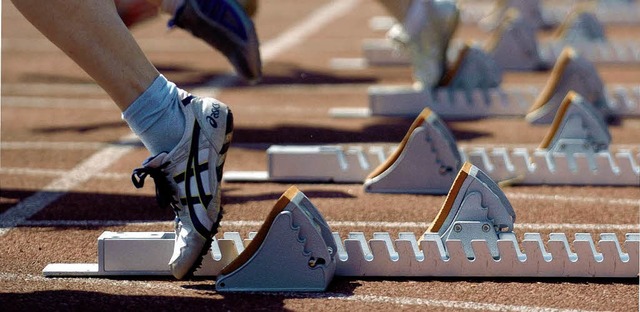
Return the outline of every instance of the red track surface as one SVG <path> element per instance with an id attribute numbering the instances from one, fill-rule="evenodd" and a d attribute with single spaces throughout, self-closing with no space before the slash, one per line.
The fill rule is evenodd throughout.
<path id="1" fill-rule="evenodd" d="M 6 227 L 0 237 L 0 303 L 3 310 L 176 310 L 180 309 L 231 310 L 426 310 L 474 309 L 479 310 L 510 310 L 561 309 L 638 311 L 638 280 L 578 279 L 335 279 L 326 294 L 226 295 L 216 294 L 213 280 L 177 281 L 169 279 L 87 279 L 43 278 L 40 271 L 51 262 L 96 262 L 96 239 L 102 231 L 171 231 L 172 212 L 156 209 L 152 184 L 135 191 L 128 174 L 148 156 L 140 144 L 106 144 L 117 142 L 130 132 L 112 101 L 75 64 L 27 23 L 8 1 L 2 2 L 2 142 L 0 176 L 0 214 L 13 209 L 35 194 L 56 198 L 15 226 Z M 291 46 L 280 50 L 276 39 L 299 26 L 331 1 L 263 1 L 255 20 L 263 46 L 265 80 L 259 86 L 247 86 L 235 80 L 230 86 L 216 90 L 212 87 L 231 71 L 224 58 L 183 31 L 165 32 L 164 17 L 139 26 L 132 31 L 155 65 L 171 80 L 191 91 L 216 97 L 232 106 L 236 120 L 234 140 L 226 166 L 226 170 L 266 170 L 265 148 L 271 144 L 368 143 L 399 143 L 412 120 L 399 118 L 333 119 L 327 114 L 330 107 L 367 107 L 367 87 L 376 84 L 411 84 L 410 71 L 406 68 L 331 69 L 330 60 L 336 57 L 361 57 L 361 39 L 383 37 L 368 27 L 370 17 L 386 14 L 375 1 L 356 0 L 357 7 L 327 19 L 327 23 L 296 40 Z M 518 223 L 559 225 L 542 233 L 565 232 L 571 237 L 575 231 L 561 224 L 622 224 L 638 231 L 640 192 L 637 187 L 539 187 L 509 187 L 504 189 L 516 211 Z M 360 185 L 298 184 L 329 221 L 429 222 L 434 218 L 445 196 L 375 195 L 364 193 Z M 490 119 L 447 123 L 460 143 L 538 144 L 546 132 L 546 127 L 534 127 L 519 119 Z M 272 183 L 225 183 L 222 190 L 226 221 L 261 221 L 288 185 Z M 640 64 L 597 67 L 606 83 L 640 83 Z M 610 128 L 614 144 L 639 144 L 640 125 L 639 119 L 626 119 Z M 507 73 L 505 83 L 544 83 L 549 73 Z M 636 40 L 640 26 L 609 26 L 606 31 L 611 38 Z M 371 227 L 332 229 L 339 232 L 410 231 L 420 234 L 426 229 Z M 65 179 L 72 169 L 89 175 L 85 181 L 64 187 L 58 179 Z M 457 37 L 481 39 L 488 35 L 467 24 L 458 30 Z M 97 168 L 106 161 L 93 161 L 88 169 L 78 170 L 78 166 L 97 153 L 107 153 L 106 168 Z M 580 230 L 588 233 L 613 232 L 622 240 L 626 231 L 613 229 Z M 109 221 L 152 221 L 152 225 L 131 224 L 108 226 Z M 257 227 L 235 227 L 223 224 L 221 231 L 255 231 Z M 66 220 L 90 220 L 91 226 L 64 226 Z M 526 231 L 516 228 L 519 238 Z"/>

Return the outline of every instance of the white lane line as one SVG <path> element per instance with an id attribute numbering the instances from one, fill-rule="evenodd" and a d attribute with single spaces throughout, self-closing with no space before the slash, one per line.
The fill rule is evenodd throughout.
<path id="1" fill-rule="evenodd" d="M 2 96 L 2 106 L 5 107 L 41 108 L 64 108 L 89 109 L 112 110 L 117 111 L 117 108 L 112 100 L 108 99 L 69 98 L 50 97 L 28 96 Z"/>
<path id="2" fill-rule="evenodd" d="M 281 296 L 289 300 L 303 299 L 332 300 L 382 304 L 400 306 L 416 306 L 426 308 L 446 308 L 491 311 L 538 312 L 586 312 L 586 310 L 517 305 L 468 301 L 459 301 L 409 297 L 397 297 L 373 295 L 356 295 L 332 292 L 322 293 L 310 293 L 278 292 L 276 293 L 255 293 L 255 295 L 272 296 Z M 60 283 L 73 283 L 79 285 L 118 287 L 131 287 L 155 290 L 169 290 L 188 295 L 195 294 L 193 290 L 168 282 L 151 282 L 136 280 L 123 280 L 92 278 L 49 278 L 38 275 L 0 272 L 0 281 L 19 282 Z"/>
<path id="3" fill-rule="evenodd" d="M 60 142 L 38 141 L 20 141 L 8 142 L 0 142 L 0 150 L 37 150 L 41 149 L 48 150 L 76 150 L 99 149 L 107 147 L 117 145 L 115 144 L 106 143 L 100 142 Z M 140 142 L 139 140 L 136 142 Z"/>
<path id="4" fill-rule="evenodd" d="M 80 163 L 70 171 L 51 182 L 38 192 L 33 195 L 22 200 L 16 205 L 10 208 L 0 215 L 0 237 L 4 235 L 12 228 L 23 222 L 50 204 L 58 199 L 70 190 L 92 178 L 95 174 L 107 168 L 116 161 L 134 148 L 126 144 L 118 146 L 110 146 L 99 151 Z M 134 135 L 132 134 L 124 138 L 126 142 Z"/>
<path id="5" fill-rule="evenodd" d="M 172 221 L 138 220 L 26 220 L 20 224 L 24 226 L 41 227 L 100 227 L 123 226 L 135 226 L 156 227 L 172 225 Z M 539 231 L 550 230 L 598 231 L 631 231 L 640 232 L 640 224 L 582 224 L 560 223 L 537 224 L 531 223 L 515 224 L 515 230 Z M 329 226 L 336 228 L 359 228 L 396 229 L 426 229 L 430 226 L 431 222 L 395 222 L 373 221 L 328 221 Z M 257 228 L 262 225 L 263 221 L 255 220 L 240 220 L 236 221 L 228 220 L 223 220 L 220 226 L 232 228 L 239 228 L 248 227 Z"/>
<path id="6" fill-rule="evenodd" d="M 323 297 L 328 299 L 339 300 L 352 301 L 370 303 L 378 303 L 405 306 L 415 306 L 437 308 L 467 309 L 470 310 L 495 311 L 537 312 L 569 312 L 584 311 L 586 310 L 566 309 L 562 309 L 543 307 L 515 305 L 476 302 L 472 301 L 460 301 L 442 300 L 422 298 L 402 297 L 395 297 L 371 295 L 354 295 L 334 294 L 335 296 L 331 296 L 331 294 L 325 294 L 331 297 Z"/>
<path id="7" fill-rule="evenodd" d="M 284 51 L 288 50 L 292 47 L 298 45 L 305 40 L 312 34 L 324 28 L 326 24 L 340 17 L 353 10 L 361 0 L 334 0 L 315 11 L 293 27 L 282 33 L 276 38 L 271 40 L 268 45 L 261 46 L 261 55 L 263 59 L 271 60 Z"/>
<path id="8" fill-rule="evenodd" d="M 593 203 L 603 204 L 620 205 L 625 205 L 634 206 L 640 209 L 640 199 L 626 198 L 610 198 L 598 197 L 576 196 L 556 195 L 534 194 L 524 193 L 508 192 L 504 192 L 508 199 L 519 199 L 548 201 L 559 202 L 557 201 L 568 202 Z"/>
<path id="9" fill-rule="evenodd" d="M 43 169 L 24 167 L 0 167 L 0 174 L 15 175 L 23 175 L 45 177 L 58 177 L 63 176 L 69 174 L 70 171 L 66 170 L 56 169 Z M 91 178 L 110 180 L 125 179 L 129 179 L 131 176 L 131 174 L 119 173 L 115 173 L 102 172 L 96 173 Z"/>
<path id="10" fill-rule="evenodd" d="M 120 147 L 107 147 L 99 151 L 65 175 L 52 182 L 39 192 L 23 200 L 0 215 L 0 237 L 6 234 L 9 230 L 27 219 L 45 207 L 59 198 L 71 189 L 82 183 L 117 161 L 121 157 L 133 148 L 128 146 Z M 316 10 L 309 16 L 304 18 L 301 23 L 296 24 L 278 37 L 267 42 L 262 47 L 262 58 L 265 63 L 274 58 L 280 53 L 301 42 L 313 33 L 321 29 L 325 24 L 347 12 L 357 4 L 359 0 L 335 0 Z M 214 87 L 213 91 L 207 88 L 207 93 L 212 96 L 217 93 L 219 89 L 229 85 L 235 80 L 235 76 L 222 76 L 212 81 L 209 85 Z"/>
<path id="11" fill-rule="evenodd" d="M 28 94 L 30 96 L 40 96 L 45 97 L 53 95 L 72 94 L 79 97 L 84 96 L 91 96 L 95 97 L 98 96 L 107 97 L 107 93 L 95 83 L 90 83 L 84 84 L 80 83 L 76 84 L 62 84 L 40 83 L 10 83 L 6 84 L 2 84 L 2 88 L 3 98 L 8 95 L 15 96 Z"/>
<path id="12" fill-rule="evenodd" d="M 552 195 L 506 192 L 505 194 L 509 200 L 516 200 L 520 199 L 541 201 L 558 202 L 570 202 L 579 203 L 623 206 L 640 207 L 640 199 L 626 198 L 610 198 L 598 197 L 576 196 Z M 4 150 L 19 149 L 96 149 L 100 147 L 117 146 L 117 144 L 97 143 L 82 143 L 62 142 L 58 143 L 52 142 L 32 142 L 32 145 L 27 142 L 14 144 L 10 142 L 0 144 L 0 149 Z M 58 176 L 68 174 L 69 171 L 61 169 L 47 169 L 16 167 L 0 167 L 0 174 L 36 176 Z M 95 178 L 104 179 L 117 179 L 128 178 L 129 174 L 115 173 L 101 173 L 95 173 Z"/>

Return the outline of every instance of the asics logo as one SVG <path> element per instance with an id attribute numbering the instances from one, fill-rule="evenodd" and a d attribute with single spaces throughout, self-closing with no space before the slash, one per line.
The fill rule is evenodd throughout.
<path id="1" fill-rule="evenodd" d="M 218 126 L 216 119 L 218 119 L 220 115 L 220 105 L 217 103 L 213 103 L 209 115 L 207 115 L 206 119 L 210 125 L 214 128 L 217 128 Z"/>
<path id="2" fill-rule="evenodd" d="M 202 174 L 207 172 L 209 169 L 208 161 L 200 164 L 198 152 L 199 150 L 199 138 L 201 129 L 196 122 L 193 129 L 191 145 L 186 167 L 184 172 L 174 176 L 174 182 L 179 183 L 184 182 L 185 197 L 180 198 L 181 205 L 187 206 L 192 223 L 197 231 L 204 236 L 209 235 L 210 230 L 199 220 L 195 211 L 196 209 L 207 209 L 213 199 L 213 195 L 207 193 L 203 179 Z M 191 187 L 195 181 L 195 188 Z M 197 204 L 203 208 L 196 208 Z M 195 189 L 195 194 L 192 194 L 194 190 Z"/>

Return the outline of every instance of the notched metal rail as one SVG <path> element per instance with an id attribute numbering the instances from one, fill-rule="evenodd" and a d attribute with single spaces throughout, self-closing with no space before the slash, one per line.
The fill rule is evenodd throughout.
<path id="1" fill-rule="evenodd" d="M 602 233 L 598 242 L 594 242 L 591 234 L 577 233 L 572 241 L 563 234 L 558 233 L 550 234 L 547 241 L 538 233 L 528 233 L 520 243 L 512 233 L 501 233 L 498 242 L 499 257 L 493 257 L 486 242 L 482 240 L 471 241 L 475 257 L 469 259 L 460 240 L 442 241 L 436 233 L 417 238 L 413 233 L 400 233 L 396 239 L 386 232 L 375 233 L 371 239 L 358 232 L 349 233 L 344 239 L 334 232 L 333 237 L 337 247 L 335 276 L 416 277 L 420 276 L 463 277 L 614 277 L 626 278 L 636 277 L 639 271 L 640 233 L 627 234 L 622 244 L 614 233 Z M 99 252 L 100 264 L 51 264 L 42 271 L 45 276 L 91 276 L 170 275 L 167 264 L 173 245 L 173 233 L 123 233 L 105 232 L 101 237 L 107 244 Z M 236 258 L 251 240 L 253 235 L 243 238 L 238 232 L 226 232 L 214 241 L 211 252 L 206 256 L 201 269 L 195 272 L 195 276 L 217 276 L 222 268 Z M 83 266 L 89 268 L 82 271 Z"/>
<path id="2" fill-rule="evenodd" d="M 380 116 L 415 117 L 425 108 L 429 108 L 440 116 L 444 120 L 456 120 L 475 119 L 488 117 L 505 116 L 521 117 L 526 115 L 530 107 L 542 90 L 544 86 L 526 86 L 511 85 L 500 88 L 461 90 L 457 89 L 437 88 L 433 90 L 419 89 L 409 86 L 373 86 L 369 88 L 369 109 L 357 110 L 350 108 L 333 108 L 328 113 L 335 117 L 357 117 Z M 635 117 L 640 116 L 640 85 L 631 85 L 613 84 L 607 86 L 605 93 L 606 101 L 611 115 L 621 117 Z"/>

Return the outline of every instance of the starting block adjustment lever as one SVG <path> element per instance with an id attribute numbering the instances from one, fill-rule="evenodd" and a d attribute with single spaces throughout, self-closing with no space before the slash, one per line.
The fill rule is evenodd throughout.
<path id="1" fill-rule="evenodd" d="M 319 212 L 302 192 L 292 186 L 278 201 L 260 229 L 253 239 L 240 255 L 222 270 L 216 281 L 216 290 L 220 292 L 264 291 L 324 291 L 333 278 L 337 266 L 336 258 L 337 248 L 330 229 L 326 222 Z"/>

